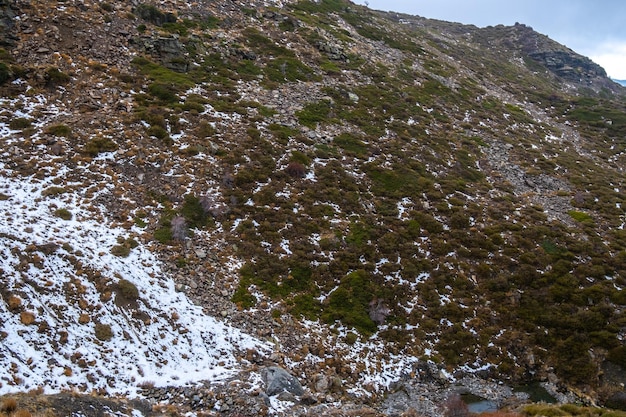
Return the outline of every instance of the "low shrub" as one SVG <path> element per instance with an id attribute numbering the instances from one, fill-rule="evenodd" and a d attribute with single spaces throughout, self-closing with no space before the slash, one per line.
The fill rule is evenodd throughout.
<path id="1" fill-rule="evenodd" d="M 118 286 L 119 292 L 122 296 L 128 300 L 137 300 L 139 297 L 139 291 L 135 284 L 128 280 L 124 279 L 119 279 Z"/>
<path id="2" fill-rule="evenodd" d="M 97 339 L 102 341 L 106 341 L 110 340 L 113 336 L 113 332 L 111 326 L 107 324 L 97 323 L 95 325 L 95 335 Z"/>
<path id="3" fill-rule="evenodd" d="M 159 228 L 153 233 L 153 238 L 161 243 L 169 243 L 173 238 L 171 228 L 167 226 Z"/>
<path id="4" fill-rule="evenodd" d="M 331 110 L 331 105 L 330 101 L 326 100 L 320 100 L 322 101 L 313 102 L 306 105 L 304 107 L 301 111 L 296 112 L 296 116 L 298 117 L 299 123 L 306 126 L 311 128 L 315 128 L 318 122 L 328 121 Z"/>
<path id="5" fill-rule="evenodd" d="M 0 62 L 0 85 L 4 84 L 6 82 L 11 79 L 11 72 L 9 67 L 4 63 Z"/>
<path id="6" fill-rule="evenodd" d="M 285 167 L 285 172 L 290 176 L 296 178 L 303 178 L 306 174 L 306 167 L 302 164 L 298 162 L 290 162 L 286 168 Z"/>
<path id="7" fill-rule="evenodd" d="M 9 123 L 9 128 L 13 130 L 20 130 L 31 127 L 32 123 L 30 119 L 26 118 L 14 118 L 16 119 L 12 119 Z"/>
<path id="8" fill-rule="evenodd" d="M 130 247 L 129 247 L 125 245 L 116 245 L 111 248 L 110 252 L 114 255 L 120 257 L 128 257 L 130 253 Z"/>
<path id="9" fill-rule="evenodd" d="M 47 69 L 44 76 L 46 84 L 46 86 L 51 87 L 55 87 L 55 86 L 67 84 L 71 79 L 69 75 L 61 71 L 58 68 L 52 67 Z"/>
<path id="10" fill-rule="evenodd" d="M 68 210 L 64 208 L 61 208 L 54 211 L 54 215 L 64 220 L 71 220 L 72 218 L 72 213 Z"/>
<path id="11" fill-rule="evenodd" d="M 82 151 L 89 156 L 94 157 L 101 153 L 106 152 L 115 152 L 118 148 L 117 144 L 112 140 L 108 138 L 102 137 L 95 137 L 86 143 Z"/>
<path id="12" fill-rule="evenodd" d="M 45 132 L 54 136 L 61 137 L 70 137 L 71 133 L 71 128 L 68 126 L 64 124 L 55 124 L 57 125 L 48 126 L 50 127 L 46 128 Z"/>
<path id="13" fill-rule="evenodd" d="M 0 411 L 4 412 L 5 413 L 11 413 L 17 410 L 18 406 L 16 399 L 12 398 L 8 398 L 4 399 L 1 406 L 0 407 Z"/>

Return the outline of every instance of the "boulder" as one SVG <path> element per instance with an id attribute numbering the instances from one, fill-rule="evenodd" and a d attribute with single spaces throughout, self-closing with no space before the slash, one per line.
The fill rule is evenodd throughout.
<path id="1" fill-rule="evenodd" d="M 304 394 L 304 390 L 299 381 L 291 374 L 282 368 L 276 366 L 264 368 L 261 372 L 261 375 L 266 386 L 266 391 L 267 395 L 272 396 L 276 395 L 282 392 L 288 392 L 299 397 Z"/>

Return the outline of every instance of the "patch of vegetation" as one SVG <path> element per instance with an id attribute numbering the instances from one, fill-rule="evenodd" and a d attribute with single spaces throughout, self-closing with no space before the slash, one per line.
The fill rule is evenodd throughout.
<path id="1" fill-rule="evenodd" d="M 368 145 L 356 136 L 350 133 L 343 133 L 334 138 L 333 143 L 343 149 L 346 153 L 346 154 L 360 158 L 362 158 L 366 156 L 369 150 Z"/>
<path id="2" fill-rule="evenodd" d="M 8 81 L 12 78 L 12 75 L 9 66 L 2 62 L 0 62 L 0 85 L 1 85 Z"/>
<path id="3" fill-rule="evenodd" d="M 184 90 L 191 88 L 195 83 L 189 74 L 176 72 L 152 61 L 144 57 L 137 57 L 132 60 L 132 64 L 144 75 L 150 79 L 155 87 L 152 87 L 157 98 L 160 94 L 165 98 L 165 102 L 172 98 L 171 94 L 177 94 Z"/>
<path id="4" fill-rule="evenodd" d="M 329 295 L 327 302 L 323 308 L 322 319 L 331 324 L 337 321 L 354 328 L 364 334 L 372 334 L 376 329 L 376 325 L 369 316 L 368 311 L 369 304 L 377 293 L 377 288 L 366 271 L 362 270 L 358 270 L 349 274 L 343 278 L 338 288 Z"/>
<path id="5" fill-rule="evenodd" d="M 587 213 L 578 211 L 571 210 L 567 212 L 573 219 L 577 221 L 582 223 L 586 223 L 593 222 L 593 220 L 591 216 Z"/>
<path id="6" fill-rule="evenodd" d="M 314 73 L 313 69 L 308 66 L 294 57 L 287 56 L 275 59 L 269 62 L 264 69 L 265 74 L 268 80 L 279 83 L 301 81 L 312 81 L 319 80 L 319 76 Z"/>
<path id="7" fill-rule="evenodd" d="M 307 126 L 314 129 L 318 123 L 325 122 L 329 122 L 332 105 L 330 101 L 326 100 L 321 100 L 316 102 L 312 102 L 305 105 L 303 109 L 297 112 L 296 115 L 300 124 Z"/>
<path id="8" fill-rule="evenodd" d="M 567 404 L 558 405 L 544 404 L 530 404 L 523 407 L 523 415 L 530 417 L 538 416 L 553 417 L 572 417 L 576 416 L 587 417 L 626 417 L 626 412 L 615 410 L 609 410 L 605 408 L 592 407 L 569 403 Z"/>
<path id="9" fill-rule="evenodd" d="M 68 210 L 64 208 L 60 208 L 56 210 L 55 209 L 54 214 L 55 216 L 60 218 L 64 220 L 71 220 L 73 216 L 72 217 L 72 213 Z"/>
<path id="10" fill-rule="evenodd" d="M 61 85 L 67 84 L 71 79 L 69 75 L 61 71 L 55 67 L 51 67 L 46 70 L 44 75 L 46 84 L 49 87 L 55 87 Z"/>
<path id="11" fill-rule="evenodd" d="M 57 125 L 52 125 L 47 127 L 45 131 L 47 133 L 54 136 L 61 137 L 65 137 L 67 138 L 71 136 L 71 128 L 68 126 L 64 124 L 55 124 Z"/>
<path id="12" fill-rule="evenodd" d="M 113 332 L 111 326 L 107 324 L 99 323 L 95 323 L 95 335 L 98 340 L 103 341 L 107 341 L 113 338 Z"/>
<path id="13" fill-rule="evenodd" d="M 137 300 L 139 297 L 139 291 L 135 284 L 128 280 L 124 279 L 119 279 L 117 286 L 119 292 L 125 299 L 130 300 Z"/>
<path id="14" fill-rule="evenodd" d="M 113 255 L 121 257 L 128 257 L 131 250 L 139 245 L 137 241 L 131 238 L 126 239 L 118 239 L 119 244 L 112 247 L 111 252 Z"/>
<path id="15" fill-rule="evenodd" d="M 191 195 L 185 196 L 183 205 L 181 210 L 181 214 L 187 222 L 188 227 L 193 228 L 201 228 L 207 225 L 209 221 L 209 218 L 207 213 L 203 207 L 198 197 Z"/>
<path id="16" fill-rule="evenodd" d="M 83 153 L 84 153 L 92 157 L 94 157 L 104 152 L 113 152 L 118 149 L 118 145 L 111 139 L 106 137 L 96 136 L 87 142 L 83 148 Z"/>
<path id="17" fill-rule="evenodd" d="M 13 118 L 9 123 L 9 128 L 13 130 L 20 130 L 28 128 L 32 126 L 32 120 L 27 118 Z"/>
<path id="18" fill-rule="evenodd" d="M 171 242 L 173 238 L 171 228 L 168 226 L 164 226 L 154 231 L 153 235 L 155 239 L 156 240 L 160 242 L 165 244 Z"/>

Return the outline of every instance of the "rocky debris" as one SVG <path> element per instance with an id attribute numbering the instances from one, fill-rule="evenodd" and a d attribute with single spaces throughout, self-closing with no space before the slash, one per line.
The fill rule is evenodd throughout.
<path id="1" fill-rule="evenodd" d="M 298 380 L 284 369 L 273 365 L 272 367 L 264 368 L 261 372 L 262 377 L 266 386 L 266 390 L 267 395 L 272 396 L 277 395 L 283 392 L 288 392 L 299 397 L 304 394 L 304 390 Z"/>
<path id="2" fill-rule="evenodd" d="M 436 417 L 441 415 L 443 411 L 442 406 L 452 394 L 471 394 L 489 401 L 498 407 L 516 402 L 516 398 L 524 398 L 525 394 L 514 393 L 510 387 L 471 375 L 466 375 L 452 382 L 442 376 L 442 372 L 431 362 L 420 364 L 411 377 L 407 377 L 393 386 L 391 391 L 386 397 L 381 406 L 381 410 L 388 416 L 398 416 L 411 410 L 419 415 Z"/>
<path id="3" fill-rule="evenodd" d="M 566 213 L 572 209 L 569 197 L 557 195 L 561 191 L 570 191 L 569 183 L 559 178 L 545 174 L 534 175 L 526 172 L 523 168 L 511 161 L 510 152 L 514 149 L 513 145 L 493 140 L 485 150 L 487 160 L 492 169 L 506 182 L 511 185 L 517 195 L 524 196 L 530 196 L 530 200 L 535 204 L 543 208 L 550 218 L 556 218 L 569 224 L 573 221 Z"/>
<path id="4" fill-rule="evenodd" d="M 337 61 L 344 61 L 348 60 L 348 57 L 341 46 L 327 42 L 321 41 L 317 43 L 317 47 L 319 51 L 327 55 L 329 59 Z"/>

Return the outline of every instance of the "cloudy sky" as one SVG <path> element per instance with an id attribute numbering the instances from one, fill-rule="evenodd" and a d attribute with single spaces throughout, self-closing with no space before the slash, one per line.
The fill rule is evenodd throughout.
<path id="1" fill-rule="evenodd" d="M 626 1 L 622 0 L 520 0 L 516 1 L 490 0 L 352 0 L 359 4 L 368 4 L 370 8 L 380 10 L 390 10 L 403 12 L 424 17 L 475 25 L 481 27 L 500 24 L 511 25 L 517 22 L 525 24 L 574 50 L 579 53 L 588 57 L 605 68 L 611 78 L 626 80 Z"/>

